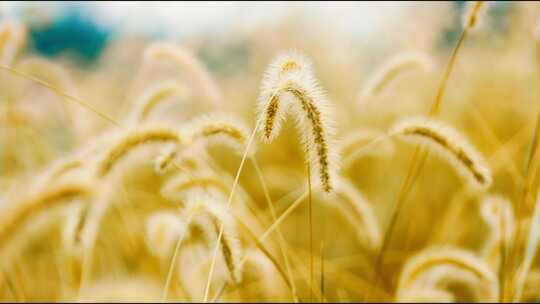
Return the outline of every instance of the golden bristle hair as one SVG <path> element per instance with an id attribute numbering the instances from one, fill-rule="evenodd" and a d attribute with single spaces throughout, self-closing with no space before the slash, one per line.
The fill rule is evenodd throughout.
<path id="1" fill-rule="evenodd" d="M 248 139 L 250 133 L 247 126 L 239 119 L 233 116 L 214 113 L 212 114 L 202 115 L 192 120 L 189 124 L 189 128 L 192 142 L 213 143 L 211 142 L 222 143 L 231 147 L 240 154 L 242 154 L 246 148 Z M 253 155 L 254 151 L 253 144 L 248 151 L 248 155 Z"/>
<path id="2" fill-rule="evenodd" d="M 187 88 L 176 81 L 165 81 L 157 84 L 144 91 L 140 97 L 136 100 L 135 109 L 132 119 L 134 123 L 139 123 L 148 118 L 157 107 L 172 97 L 178 97 L 185 98 L 189 95 L 188 88 Z"/>
<path id="3" fill-rule="evenodd" d="M 472 253 L 466 250 L 448 247 L 449 248 L 432 248 L 424 250 L 410 258 L 405 264 L 400 274 L 397 290 L 397 294 L 405 292 L 418 280 L 421 274 L 431 270 L 432 268 L 446 265 L 464 271 L 473 275 L 487 286 L 485 293 L 492 300 L 497 299 L 499 287 L 496 274 L 483 260 Z M 443 271 L 437 276 L 443 276 L 449 272 Z"/>
<path id="4" fill-rule="evenodd" d="M 459 173 L 470 181 L 470 184 L 474 185 L 481 189 L 486 189 L 491 185 L 492 179 L 491 172 L 484 159 L 476 149 L 456 130 L 449 125 L 437 120 L 420 117 L 409 117 L 399 121 L 393 126 L 389 132 L 392 136 L 397 135 L 405 139 L 424 144 L 433 149 L 450 162 Z"/>
<path id="5" fill-rule="evenodd" d="M 194 201 L 188 204 L 191 208 L 195 208 L 210 215 L 213 226 L 217 234 L 223 228 L 223 234 L 221 240 L 220 240 L 221 252 L 224 258 L 226 266 L 229 271 L 232 281 L 238 284 L 242 279 L 242 271 L 243 265 L 241 261 L 243 257 L 243 248 L 237 230 L 235 218 L 230 214 L 224 202 L 220 202 L 209 195 L 201 195 L 198 197 L 190 197 Z"/>
<path id="6" fill-rule="evenodd" d="M 205 66 L 197 57 L 179 44 L 161 41 L 159 42 L 155 42 L 147 47 L 144 53 L 144 62 L 149 63 L 153 61 L 169 60 L 185 70 L 197 83 L 200 87 L 197 91 L 197 93 L 201 94 L 214 106 L 222 103 L 222 99 L 220 91 L 218 87 Z"/>
<path id="7" fill-rule="evenodd" d="M 185 137 L 183 136 L 177 131 L 167 126 L 151 125 L 129 130 L 121 135 L 120 138 L 109 147 L 105 153 L 97 163 L 95 177 L 104 177 L 111 171 L 117 162 L 125 156 L 132 150 L 136 148 L 147 144 L 166 143 L 178 145 L 186 143 Z"/>
<path id="8" fill-rule="evenodd" d="M 412 52 L 399 53 L 385 62 L 365 84 L 358 97 L 361 102 L 370 97 L 375 96 L 384 91 L 386 87 L 402 74 L 408 71 L 417 69 L 422 70 L 429 70 L 433 69 L 435 65 L 431 57 L 426 54 L 419 52 Z"/>
<path id="9" fill-rule="evenodd" d="M 8 66 L 11 66 L 14 60 L 18 53 L 26 43 L 26 28 L 20 23 L 10 20 L 4 20 L 0 25 L 0 64 Z"/>
<path id="10" fill-rule="evenodd" d="M 300 131 L 303 147 L 308 154 L 306 160 L 310 166 L 314 168 L 313 172 L 318 175 L 322 189 L 326 192 L 332 191 L 332 180 L 338 167 L 336 153 L 334 149 L 334 130 L 331 109 L 324 93 L 320 87 L 308 60 L 297 53 L 290 53 L 279 56 L 268 68 L 263 79 L 258 104 L 258 118 L 257 125 L 264 141 L 268 142 L 274 139 L 279 133 L 282 121 L 290 108 L 294 111 L 297 125 Z"/>
<path id="11" fill-rule="evenodd" d="M 145 239 L 147 247 L 152 254 L 161 258 L 166 258 L 172 255 L 173 250 L 178 239 L 185 236 L 188 231 L 185 223 L 176 212 L 168 211 L 156 211 L 147 218 L 145 228 Z"/>
<path id="12" fill-rule="evenodd" d="M 513 238 L 516 227 L 515 219 L 511 202 L 507 199 L 499 195 L 489 195 L 482 200 L 480 208 L 480 212 L 483 219 L 490 228 L 491 235 L 487 240 L 482 250 L 483 255 L 491 266 L 498 270 L 501 250 L 506 250 Z"/>

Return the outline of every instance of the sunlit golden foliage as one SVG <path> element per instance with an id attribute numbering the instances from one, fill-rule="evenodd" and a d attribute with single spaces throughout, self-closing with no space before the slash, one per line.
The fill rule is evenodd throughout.
<path id="1" fill-rule="evenodd" d="M 540 260 L 537 254 L 540 238 L 539 164 L 540 71 L 537 30 L 540 7 L 537 3 L 491 3 L 469 2 L 457 11 L 452 3 L 409 3 L 401 15 L 361 40 L 336 31 L 299 13 L 275 22 L 216 36 L 195 35 L 179 41 L 141 39 L 128 33 L 115 39 L 97 64 L 85 68 L 64 57 L 44 59 L 25 46 L 29 33 L 24 24 L 11 19 L 0 22 L 0 301 L 143 301 L 330 302 L 393 301 L 399 302 L 536 301 L 540 299 Z"/>

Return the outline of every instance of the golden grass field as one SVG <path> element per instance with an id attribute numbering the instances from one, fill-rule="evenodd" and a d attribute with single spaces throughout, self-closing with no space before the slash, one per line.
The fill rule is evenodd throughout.
<path id="1" fill-rule="evenodd" d="M 279 24 L 262 24 L 250 31 L 218 37 L 152 41 L 131 35 L 113 42 L 96 65 L 84 68 L 65 58 L 46 59 L 28 51 L 26 26 L 16 20 L 3 20 L 0 27 L 0 301 L 349 302 L 515 302 L 540 300 L 540 261 L 536 254 L 540 239 L 539 165 L 540 99 L 540 4 L 515 2 L 504 17 L 504 30 L 498 30 L 491 10 L 500 3 L 469 2 L 464 12 L 454 10 L 449 3 L 417 3 L 402 16 L 362 41 L 353 40 L 294 14 Z M 241 45 L 249 55 L 248 61 L 225 55 Z M 441 47 L 441 35 L 451 27 L 459 31 Z M 210 66 L 208 57 L 221 64 Z"/>

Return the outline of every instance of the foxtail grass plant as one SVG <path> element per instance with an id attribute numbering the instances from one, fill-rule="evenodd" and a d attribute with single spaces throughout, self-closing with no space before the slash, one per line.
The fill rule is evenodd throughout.
<path id="1" fill-rule="evenodd" d="M 306 22 L 298 15 L 248 27 L 230 27 L 235 35 L 195 33 L 172 40 L 151 41 L 143 36 L 113 35 L 99 60 L 82 65 L 69 54 L 42 57 L 37 43 L 45 19 L 6 17 L 0 23 L 0 301 L 10 301 L 336 302 L 380 301 L 411 302 L 454 302 L 537 301 L 540 297 L 538 169 L 538 66 L 530 64 L 538 57 L 538 37 L 528 34 L 539 10 L 535 3 L 490 3 L 479 1 L 457 6 L 450 4 L 411 4 L 384 25 L 384 40 L 379 32 L 364 37 L 360 48 L 345 32 L 337 35 L 329 22 Z M 292 46 L 302 51 L 280 52 Z"/>

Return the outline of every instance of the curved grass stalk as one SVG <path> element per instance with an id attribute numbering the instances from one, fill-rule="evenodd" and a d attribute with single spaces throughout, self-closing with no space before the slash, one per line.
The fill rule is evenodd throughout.
<path id="1" fill-rule="evenodd" d="M 339 199 L 339 203 L 333 204 L 339 210 L 356 229 L 357 238 L 361 243 L 365 243 L 370 248 L 379 248 L 381 241 L 381 232 L 371 205 L 366 200 L 360 191 L 359 191 L 348 181 L 343 178 L 339 178 L 335 184 L 335 192 Z"/>
<path id="2" fill-rule="evenodd" d="M 142 95 L 136 102 L 136 109 L 132 115 L 134 122 L 138 123 L 145 120 L 151 115 L 154 110 L 166 101 L 172 97 L 176 97 L 176 96 L 184 98 L 187 96 L 187 88 L 174 81 L 160 83 L 146 90 Z"/>
<path id="3" fill-rule="evenodd" d="M 49 60 L 37 57 L 31 57 L 20 60 L 15 66 L 15 69 L 22 72 L 42 80 L 48 83 L 62 91 L 67 92 L 75 96 L 78 95 L 76 87 L 70 76 L 65 69 Z M 79 130 L 82 128 L 76 124 L 80 121 L 80 117 L 77 118 L 80 108 L 66 108 L 65 104 L 61 103 L 62 108 L 69 124 L 75 126 Z M 76 116 L 73 119 L 72 116 Z"/>
<path id="4" fill-rule="evenodd" d="M 76 88 L 71 78 L 63 68 L 51 61 L 38 57 L 29 57 L 31 58 L 26 58 L 20 61 L 15 65 L 15 69 L 21 72 L 44 81 L 58 89 L 72 94 L 76 94 Z"/>
<path id="5" fill-rule="evenodd" d="M 201 116 L 193 120 L 189 125 L 191 137 L 194 142 L 203 142 L 205 145 L 213 142 L 222 143 L 231 147 L 240 154 L 246 149 L 249 133 L 248 128 L 237 118 L 220 114 L 210 114 Z M 250 148 L 248 151 L 248 156 L 252 156 L 255 152 L 254 148 Z"/>
<path id="6" fill-rule="evenodd" d="M 87 183 L 76 182 L 66 182 L 44 190 L 31 196 L 31 197 L 23 200 L 14 205 L 13 210 L 4 210 L 0 221 L 2 228 L 0 231 L 0 248 L 10 239 L 16 236 L 16 230 L 34 215 L 42 211 L 55 205 L 77 197 L 86 198 L 90 197 L 92 192 L 90 187 Z"/>
<path id="7" fill-rule="evenodd" d="M 122 158 L 138 147 L 150 144 L 162 143 L 180 145 L 187 143 L 180 134 L 174 130 L 167 127 L 154 125 L 130 130 L 124 133 L 109 146 L 106 151 L 97 161 L 92 174 L 96 179 L 103 179 L 107 177 Z M 107 199 L 115 189 L 107 188 L 104 193 L 100 201 L 95 204 L 89 211 L 88 219 L 83 225 L 81 237 L 86 254 L 83 263 L 83 277 L 81 281 L 81 287 L 85 284 L 88 279 L 90 268 L 93 262 L 91 256 L 102 218 L 109 206 Z"/>
<path id="8" fill-rule="evenodd" d="M 145 65 L 154 61 L 169 60 L 180 67 L 185 69 L 188 74 L 197 82 L 200 88 L 196 91 L 204 95 L 205 99 L 215 106 L 222 104 L 222 99 L 220 91 L 207 69 L 204 65 L 196 56 L 185 49 L 178 44 L 165 42 L 156 42 L 147 47 L 144 53 L 144 57 Z"/>
<path id="9" fill-rule="evenodd" d="M 146 221 L 145 230 L 145 236 L 147 247 L 152 253 L 154 255 L 158 257 L 163 258 L 170 256 L 176 240 L 184 235 L 188 232 L 187 229 L 186 224 L 177 214 L 172 212 L 159 211 L 150 215 Z"/>
<path id="10" fill-rule="evenodd" d="M 366 83 L 363 90 L 359 94 L 358 99 L 362 102 L 369 98 L 380 94 L 400 75 L 408 71 L 417 69 L 424 70 L 429 70 L 434 68 L 434 62 L 428 55 L 418 52 L 407 52 L 405 53 L 399 53 L 383 64 L 380 68 Z"/>
<path id="11" fill-rule="evenodd" d="M 472 274 L 485 283 L 489 287 L 486 293 L 487 298 L 484 300 L 491 301 L 495 301 L 498 296 L 498 284 L 497 277 L 493 271 L 480 259 L 468 251 L 452 248 L 434 248 L 424 251 L 416 255 L 406 263 L 400 275 L 397 291 L 398 295 L 407 291 L 419 277 L 423 273 L 432 268 L 439 265 L 449 265 L 465 271 Z M 445 275 L 443 271 L 442 275 Z"/>
<path id="12" fill-rule="evenodd" d="M 463 186 L 454 194 L 451 202 L 450 203 L 450 209 L 444 214 L 446 214 L 445 218 L 438 229 L 433 234 L 433 236 L 429 242 L 441 242 L 445 238 L 443 235 L 443 231 L 450 231 L 455 222 L 460 220 L 457 217 L 460 212 L 463 212 L 466 204 L 462 204 L 456 203 L 462 200 L 462 197 L 467 197 L 474 194 L 469 187 L 467 188 Z M 514 134 L 511 139 L 506 142 L 502 146 L 492 153 L 488 159 L 488 163 L 493 164 L 492 168 L 493 172 L 498 172 L 505 169 L 502 155 L 515 153 L 522 148 L 524 142 L 527 138 L 526 128 L 522 127 L 519 131 Z"/>
<path id="13" fill-rule="evenodd" d="M 96 166 L 96 177 L 101 178 L 109 174 L 110 172 L 117 163 L 132 150 L 140 146 L 155 143 L 171 143 L 177 145 L 187 143 L 178 132 L 168 127 L 156 126 L 151 126 L 142 128 L 129 131 L 125 134 L 115 143 L 112 146 L 98 162 Z"/>
<path id="14" fill-rule="evenodd" d="M 101 148 L 106 144 L 109 139 L 109 136 L 102 136 L 89 143 L 83 148 L 79 149 L 65 157 L 52 162 L 44 171 L 37 176 L 32 184 L 32 191 L 39 191 L 70 175 L 77 170 L 86 178 L 86 172 L 82 171 L 92 162 L 89 161 L 93 154 L 99 153 Z"/>
<path id="15" fill-rule="evenodd" d="M 80 159 L 75 157 L 70 159 L 61 159 L 51 165 L 49 168 L 36 178 L 33 187 L 35 191 L 39 191 L 49 186 L 56 180 L 67 174 L 73 170 L 80 168 L 85 163 Z"/>

